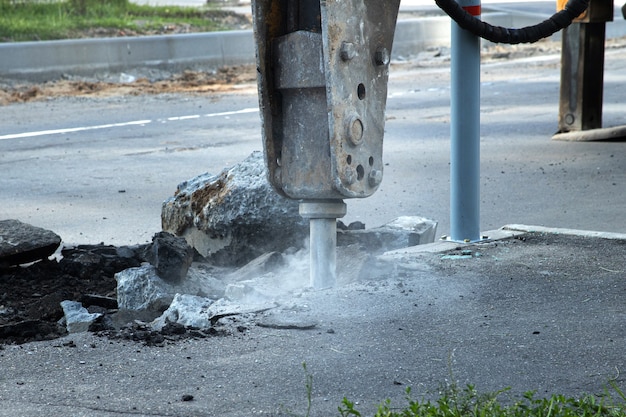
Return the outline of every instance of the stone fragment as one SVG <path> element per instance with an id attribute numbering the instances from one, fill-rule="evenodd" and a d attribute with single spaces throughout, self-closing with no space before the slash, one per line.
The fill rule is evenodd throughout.
<path id="1" fill-rule="evenodd" d="M 163 230 L 185 238 L 190 245 L 201 255 L 218 265 L 242 265 L 265 253 L 274 251 L 281 252 L 290 247 L 302 247 L 308 235 L 308 223 L 298 213 L 298 202 L 280 196 L 273 190 L 266 177 L 267 173 L 262 152 L 255 152 L 239 164 L 216 175 L 205 174 L 180 184 L 174 196 L 164 201 L 162 211 L 162 226 Z"/>
<path id="2" fill-rule="evenodd" d="M 271 302 L 260 302 L 252 304 L 238 303 L 234 303 L 224 299 L 221 299 L 214 302 L 210 299 L 203 297 L 193 296 L 185 294 L 176 294 L 176 295 L 170 306 L 162 315 L 151 322 L 151 327 L 156 330 L 160 331 L 170 325 L 175 324 L 186 327 L 190 327 L 203 330 L 211 328 L 218 320 L 225 317 L 262 312 L 276 307 L 276 304 Z"/>
<path id="3" fill-rule="evenodd" d="M 224 280 L 227 284 L 224 297 L 229 300 L 248 304 L 266 300 L 282 300 L 300 292 L 309 285 L 308 253 L 305 249 L 292 253 L 279 254 L 275 253 L 268 253 L 254 260 L 245 266 L 226 276 Z"/>
<path id="4" fill-rule="evenodd" d="M 162 314 L 170 305 L 177 293 L 206 297 L 209 293 L 214 296 L 222 295 L 224 286 L 218 287 L 215 279 L 194 268 L 190 269 L 188 278 L 183 283 L 173 284 L 162 279 L 158 274 L 155 267 L 146 263 L 139 267 L 127 269 L 114 275 L 117 282 L 117 298 L 119 309 L 124 310 L 131 310 L 148 314 L 140 315 L 144 320 L 147 316 L 152 320 Z"/>
<path id="5" fill-rule="evenodd" d="M 90 325 L 103 315 L 99 313 L 89 313 L 86 308 L 84 308 L 80 302 L 66 300 L 61 302 L 61 306 L 63 310 L 66 324 L 67 331 L 70 333 L 76 333 L 88 331 Z"/>
<path id="6" fill-rule="evenodd" d="M 194 251 L 184 238 L 175 236 L 167 232 L 159 232 L 152 238 L 152 243 L 147 246 L 145 253 L 146 260 L 156 268 L 157 273 L 163 280 L 174 283 L 178 283 L 184 280 L 193 261 Z"/>
<path id="7" fill-rule="evenodd" d="M 118 305 L 120 309 L 143 311 L 147 310 L 159 315 L 169 306 L 175 295 L 179 291 L 172 285 L 160 278 L 154 266 L 146 264 L 139 267 L 127 269 L 114 275 L 117 282 L 117 293 Z"/>
<path id="8" fill-rule="evenodd" d="M 412 246 L 434 242 L 436 233 L 437 221 L 415 216 L 402 216 L 387 224 L 377 228 L 360 230 L 338 230 L 337 243 L 338 246 L 347 246 L 357 244 L 364 250 L 368 252 L 383 252 Z"/>
<path id="9" fill-rule="evenodd" d="M 357 221 L 351 223 L 347 225 L 340 220 L 337 220 L 337 229 L 345 231 L 350 230 L 363 230 L 366 228 L 364 223 Z"/>
<path id="10" fill-rule="evenodd" d="M 208 298 L 184 294 L 176 294 L 171 304 L 165 312 L 151 323 L 153 329 L 160 331 L 169 323 L 176 323 L 188 327 L 192 327 L 200 329 L 211 328 L 211 320 L 209 307 L 214 301 Z"/>
<path id="11" fill-rule="evenodd" d="M 100 245 L 80 245 L 68 247 L 64 247 L 61 252 L 63 258 L 58 262 L 65 273 L 84 279 L 100 279 L 99 277 L 106 276 L 111 277 L 118 272 L 133 267 L 139 267 L 144 260 L 145 245 L 127 246 L 115 247 L 115 246 L 99 244 Z"/>
<path id="12" fill-rule="evenodd" d="M 272 301 L 257 302 L 252 304 L 231 302 L 225 299 L 220 299 L 209 306 L 209 315 L 212 322 L 219 320 L 221 318 L 235 315 L 257 313 L 269 310 L 277 307 L 276 303 Z"/>
<path id="13" fill-rule="evenodd" d="M 47 258 L 54 253 L 61 243 L 61 238 L 53 232 L 42 228 L 37 227 L 15 220 L 0 220 L 0 266 L 12 266 L 36 261 Z"/>

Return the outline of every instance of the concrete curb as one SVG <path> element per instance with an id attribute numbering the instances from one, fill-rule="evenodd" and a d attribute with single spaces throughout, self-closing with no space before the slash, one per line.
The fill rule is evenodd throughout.
<path id="1" fill-rule="evenodd" d="M 255 63 L 255 48 L 251 29 L 236 31 L 137 37 L 85 39 L 37 42 L 25 42 L 0 44 L 0 77 L 38 81 L 53 79 L 65 75 L 91 75 L 101 72 L 119 72 L 140 67 L 156 68 L 177 71 L 185 69 L 216 68 L 227 65 L 250 64 Z M 399 20 L 394 39 L 393 59 L 408 59 L 431 47 L 450 46 L 450 20 L 446 15 Z M 548 17 L 543 15 L 501 11 L 490 12 L 486 9 L 482 18 L 491 24 L 508 27 L 521 27 L 537 23 Z M 607 38 L 626 36 L 626 21 L 612 22 L 607 28 Z M 553 39 L 561 37 L 557 33 Z"/>
<path id="2" fill-rule="evenodd" d="M 626 240 L 626 234 L 618 233 L 572 229 L 564 228 L 553 228 L 549 227 L 515 224 L 510 224 L 502 227 L 501 230 L 513 232 L 536 233 L 540 233 L 555 234 L 576 236 L 583 237 L 598 238 L 616 240 Z"/>
<path id="3" fill-rule="evenodd" d="M 91 74 L 104 71 L 113 72 L 138 67 L 153 67 L 174 70 L 197 66 L 215 67 L 251 63 L 255 55 L 251 31 L 230 31 L 222 32 L 136 37 L 66 40 L 57 41 L 0 44 L 0 76 L 11 78 L 39 80 L 54 78 L 64 74 L 79 75 Z"/>
<path id="4" fill-rule="evenodd" d="M 487 231 L 481 234 L 488 237 L 488 242 L 505 239 L 529 233 L 539 233 L 574 236 L 593 238 L 598 238 L 616 240 L 626 240 L 626 234 L 606 232 L 561 228 L 556 228 L 518 224 L 509 224 L 498 229 Z M 479 245 L 482 243 L 465 243 L 446 240 L 440 240 L 432 243 L 422 245 L 418 245 L 396 250 L 386 252 L 378 257 L 379 260 L 393 262 L 400 259 L 427 253 L 438 253 L 452 250 L 458 247 L 467 247 L 475 245 Z"/>

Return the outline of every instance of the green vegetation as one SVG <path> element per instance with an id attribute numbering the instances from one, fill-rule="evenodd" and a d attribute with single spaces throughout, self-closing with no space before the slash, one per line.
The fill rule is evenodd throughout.
<path id="1" fill-rule="evenodd" d="M 578 398 L 555 394 L 548 398 L 535 398 L 535 392 L 526 392 L 521 399 L 515 400 L 507 397 L 506 401 L 500 401 L 499 397 L 508 392 L 509 388 L 494 393 L 480 394 L 472 384 L 462 390 L 455 384 L 450 384 L 440 389 L 440 397 L 435 401 L 417 401 L 412 398 L 410 386 L 406 391 L 407 407 L 392 407 L 391 401 L 387 400 L 380 404 L 375 412 L 366 414 L 358 410 L 355 403 L 344 397 L 338 411 L 340 417 L 363 417 L 367 416 L 380 417 L 626 417 L 626 395 L 613 380 L 609 380 L 609 387 L 599 396 L 589 394 Z M 303 363 L 307 401 L 306 417 L 311 416 L 312 406 L 313 375 L 309 372 L 305 363 Z M 294 417 L 298 415 L 286 410 L 287 415 Z"/>
<path id="2" fill-rule="evenodd" d="M 167 33 L 170 27 L 185 27 L 195 32 L 223 30 L 227 29 L 222 23 L 229 13 L 207 6 L 200 8 L 164 6 L 158 7 L 134 4 L 127 0 L 68 0 L 62 1 L 40 0 L 0 0 L 0 41 L 22 41 L 63 39 L 89 36 L 94 29 L 107 30 L 111 33 L 120 32 L 131 34 Z"/>
<path id="3" fill-rule="evenodd" d="M 405 409 L 393 408 L 389 400 L 381 404 L 374 415 L 376 417 L 622 417 L 626 416 L 626 396 L 615 384 L 611 383 L 612 388 L 617 395 L 617 400 L 607 391 L 601 398 L 591 395 L 586 395 L 581 398 L 568 398 L 562 395 L 553 395 L 549 398 L 534 398 L 534 392 L 527 392 L 522 400 L 516 401 L 507 406 L 498 401 L 498 396 L 508 390 L 503 390 L 493 394 L 479 394 L 472 385 L 461 391 L 454 386 L 449 389 L 435 402 L 427 401 L 416 401 L 411 398 L 411 391 L 409 387 L 406 391 L 408 405 Z M 339 412 L 342 417 L 358 417 L 366 415 L 355 409 L 355 404 L 345 398 L 339 408 Z"/>

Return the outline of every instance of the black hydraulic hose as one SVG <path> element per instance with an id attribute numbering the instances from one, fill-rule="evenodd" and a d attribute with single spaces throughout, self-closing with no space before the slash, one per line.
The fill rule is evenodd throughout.
<path id="1" fill-rule="evenodd" d="M 569 0 L 564 9 L 556 13 L 548 19 L 536 25 L 517 29 L 513 29 L 490 25 L 473 16 L 465 10 L 454 0 L 435 0 L 436 4 L 443 10 L 462 28 L 469 31 L 475 35 L 495 43 L 519 44 L 520 43 L 532 43 L 550 36 L 556 32 L 569 26 L 573 20 L 586 10 L 590 0 Z"/>

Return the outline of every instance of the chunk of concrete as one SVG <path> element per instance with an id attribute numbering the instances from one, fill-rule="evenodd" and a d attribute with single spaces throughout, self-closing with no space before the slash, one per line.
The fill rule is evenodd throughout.
<path id="1" fill-rule="evenodd" d="M 225 299 L 221 299 L 210 305 L 209 308 L 209 315 L 212 322 L 214 322 L 224 317 L 262 312 L 270 310 L 279 306 L 275 302 L 271 301 L 252 303 L 242 303 L 232 302 Z"/>
<path id="2" fill-rule="evenodd" d="M 154 329 L 160 331 L 163 327 L 169 323 L 175 323 L 180 324 L 186 327 L 192 327 L 202 329 L 211 328 L 211 319 L 209 307 L 214 301 L 208 298 L 186 294 L 176 294 L 169 307 L 164 311 L 162 315 L 153 321 L 151 325 Z"/>
<path id="3" fill-rule="evenodd" d="M 402 248 L 434 242 L 436 234 L 437 223 L 436 221 L 416 216 L 402 216 L 387 224 L 377 228 L 357 230 L 338 230 L 337 243 L 338 246 L 348 246 L 357 244 L 365 251 L 375 253 L 379 253 Z"/>
<path id="4" fill-rule="evenodd" d="M 87 331 L 92 323 L 93 323 L 103 315 L 99 313 L 89 313 L 87 309 L 83 307 L 81 303 L 79 302 L 69 300 L 65 300 L 60 303 L 64 313 L 67 331 L 70 333 L 78 333 Z"/>
<path id="5" fill-rule="evenodd" d="M 189 271 L 188 277 L 183 283 L 173 284 L 162 279 L 153 265 L 146 263 L 136 268 L 129 268 L 114 275 L 117 282 L 117 297 L 118 305 L 121 310 L 130 310 L 143 313 L 142 318 L 150 317 L 150 321 L 162 314 L 170 305 L 177 293 L 205 297 L 209 295 L 214 296 L 223 296 L 225 286 L 214 278 L 200 270 L 192 267 Z"/>
<path id="6" fill-rule="evenodd" d="M 15 220 L 0 220 L 0 265 L 11 266 L 42 260 L 47 258 L 54 253 L 61 243 L 61 238 L 54 232 Z"/>
<path id="7" fill-rule="evenodd" d="M 272 302 L 259 302 L 251 304 L 245 303 L 235 303 L 222 299 L 216 301 L 203 297 L 193 296 L 185 294 L 176 294 L 169 308 L 159 317 L 154 320 L 150 325 L 156 330 L 161 331 L 164 327 L 170 323 L 175 323 L 187 327 L 191 327 L 199 329 L 208 329 L 220 319 L 225 317 L 262 312 L 276 307 L 276 304 Z"/>
<path id="8" fill-rule="evenodd" d="M 118 305 L 120 309 L 142 311 L 150 311 L 158 315 L 167 309 L 174 297 L 180 290 L 173 285 L 163 280 L 157 273 L 156 269 L 153 265 L 145 264 L 136 268 L 129 268 L 114 275 L 117 282 L 117 293 Z"/>
<path id="9" fill-rule="evenodd" d="M 217 265 L 240 266 L 265 253 L 274 251 L 281 252 L 290 247 L 302 247 L 308 235 L 308 222 L 299 215 L 298 202 L 282 197 L 275 192 L 267 180 L 267 171 L 261 152 L 255 152 L 239 164 L 216 175 L 205 174 L 180 184 L 174 196 L 164 201 L 162 209 L 162 230 L 184 237 L 191 246 L 201 255 Z"/>
<path id="10" fill-rule="evenodd" d="M 94 279 L 103 275 L 112 276 L 117 272 L 133 267 L 139 267 L 145 260 L 143 254 L 145 250 L 145 245 L 115 247 L 115 246 L 99 244 L 97 245 L 83 245 L 64 247 L 61 252 L 62 259 L 58 262 L 64 272 L 82 279 Z"/>
<path id="11" fill-rule="evenodd" d="M 152 238 L 152 243 L 147 246 L 145 253 L 146 260 L 156 268 L 157 273 L 163 280 L 174 283 L 179 283 L 184 280 L 193 261 L 194 251 L 184 238 L 175 236 L 167 232 L 159 232 Z"/>

